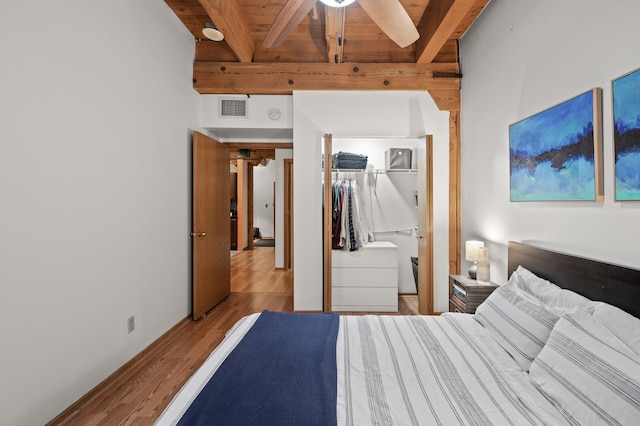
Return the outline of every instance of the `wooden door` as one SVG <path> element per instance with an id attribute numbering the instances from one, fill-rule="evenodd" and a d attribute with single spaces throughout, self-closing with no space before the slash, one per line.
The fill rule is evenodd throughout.
<path id="1" fill-rule="evenodd" d="M 424 315 L 433 314 L 433 300 L 434 296 L 433 287 L 433 197 L 432 150 L 432 136 L 428 135 L 419 139 L 418 148 L 418 305 L 419 313 Z"/>
<path id="2" fill-rule="evenodd" d="M 228 147 L 198 132 L 194 132 L 193 151 L 193 218 L 192 242 L 193 246 L 193 319 L 200 319 L 212 308 L 230 294 L 230 263 L 229 259 L 230 243 L 229 153 Z"/>

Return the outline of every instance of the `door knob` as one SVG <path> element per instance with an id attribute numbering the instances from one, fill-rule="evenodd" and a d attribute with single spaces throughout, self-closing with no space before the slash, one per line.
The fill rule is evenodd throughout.
<path id="1" fill-rule="evenodd" d="M 206 236 L 206 234 L 205 232 L 193 233 L 195 232 L 190 232 L 190 236 L 193 237 L 202 237 Z"/>

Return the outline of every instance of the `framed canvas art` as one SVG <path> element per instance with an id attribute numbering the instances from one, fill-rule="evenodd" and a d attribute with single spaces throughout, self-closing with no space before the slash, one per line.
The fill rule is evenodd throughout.
<path id="1" fill-rule="evenodd" d="M 616 79 L 612 80 L 613 112 L 614 133 L 613 137 L 615 158 L 615 201 L 640 201 L 640 68 Z"/>
<path id="2" fill-rule="evenodd" d="M 510 201 L 603 201 L 602 124 L 602 89 L 596 88 L 568 100 L 509 126 L 510 170 Z"/>

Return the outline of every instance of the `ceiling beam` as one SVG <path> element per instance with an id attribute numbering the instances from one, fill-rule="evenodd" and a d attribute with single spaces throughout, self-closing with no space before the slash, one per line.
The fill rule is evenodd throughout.
<path id="1" fill-rule="evenodd" d="M 428 91 L 431 97 L 439 110 L 444 111 L 460 111 L 460 88 L 454 89 L 429 89 Z"/>
<path id="2" fill-rule="evenodd" d="M 421 36 L 416 43 L 416 63 L 429 63 L 433 60 L 461 23 L 475 4 L 477 0 L 431 0 L 428 5 L 418 26 L 418 30 Z"/>
<path id="3" fill-rule="evenodd" d="M 212 21 L 216 26 L 224 35 L 224 39 L 240 62 L 251 62 L 253 58 L 253 42 L 247 25 L 237 5 L 235 0 L 198 0 Z"/>
<path id="4" fill-rule="evenodd" d="M 194 66 L 194 87 L 200 94 L 290 94 L 295 90 L 341 90 L 345 91 L 364 90 L 386 90 L 390 91 L 407 90 L 459 89 L 460 83 L 459 67 L 457 63 L 432 63 L 426 64 L 404 63 L 400 64 L 380 63 L 337 64 L 321 63 L 257 63 L 207 62 L 195 61 Z"/>
<path id="5" fill-rule="evenodd" d="M 345 8 L 341 7 L 336 8 L 332 7 L 324 7 L 325 12 L 324 14 L 325 22 L 325 39 L 327 50 L 327 57 L 328 63 L 343 63 L 343 49 L 342 45 L 343 41 L 343 36 L 342 32 L 343 26 L 343 19 L 345 11 Z"/>

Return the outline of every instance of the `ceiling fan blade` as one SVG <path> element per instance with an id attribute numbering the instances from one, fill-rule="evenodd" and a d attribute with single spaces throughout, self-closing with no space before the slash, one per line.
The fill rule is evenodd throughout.
<path id="1" fill-rule="evenodd" d="M 419 38 L 419 34 L 410 17 L 402 5 L 399 0 L 357 0 L 360 5 L 363 9 L 388 37 L 401 47 L 409 46 Z"/>
<path id="2" fill-rule="evenodd" d="M 302 20 L 311 10 L 315 4 L 317 0 L 288 0 L 274 20 L 263 41 L 263 46 L 267 48 L 277 47 L 292 33 Z"/>

